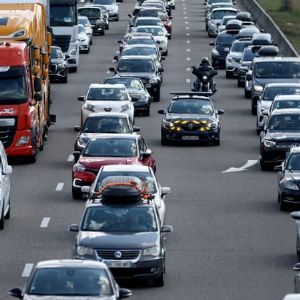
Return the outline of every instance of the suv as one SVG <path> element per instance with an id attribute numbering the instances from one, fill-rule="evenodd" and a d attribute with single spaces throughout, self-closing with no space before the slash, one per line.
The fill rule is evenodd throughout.
<path id="1" fill-rule="evenodd" d="M 128 186 L 120 183 L 119 187 L 115 185 L 108 185 L 103 187 L 100 197 L 100 201 L 87 205 L 83 214 L 80 225 L 70 225 L 69 230 L 77 233 L 73 256 L 78 259 L 98 260 L 104 262 L 110 269 L 115 278 L 124 279 L 152 279 L 154 286 L 163 286 L 166 266 L 165 262 L 166 252 L 166 233 L 173 231 L 171 226 L 161 224 L 156 207 L 156 206 L 149 202 L 153 200 L 146 200 L 141 195 L 141 193 L 134 185 Z"/>
<path id="2" fill-rule="evenodd" d="M 96 6 L 87 5 L 87 6 L 82 7 L 78 8 L 78 15 L 81 16 L 86 16 L 89 20 L 92 26 L 93 34 L 96 35 L 104 35 L 105 33 L 105 23 L 104 19 L 102 15 L 101 8 Z"/>
<path id="3" fill-rule="evenodd" d="M 68 73 L 67 64 L 63 53 L 62 52 L 60 47 L 56 46 L 51 46 L 50 70 L 49 77 L 50 75 L 50 80 L 51 82 L 58 81 L 63 83 L 67 83 L 68 81 Z"/>
<path id="4" fill-rule="evenodd" d="M 300 109 L 282 109 L 274 110 L 271 114 L 265 125 L 265 127 L 260 136 L 260 164 L 262 170 L 267 170 L 274 167 L 274 165 L 279 164 L 285 159 L 287 151 L 289 153 L 290 148 L 296 145 L 300 145 Z"/>

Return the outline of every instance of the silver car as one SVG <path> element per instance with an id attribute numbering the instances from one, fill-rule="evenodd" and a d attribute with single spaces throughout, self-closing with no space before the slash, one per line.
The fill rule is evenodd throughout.
<path id="1" fill-rule="evenodd" d="M 10 290 L 10 295 L 17 298 L 27 300 L 36 300 L 40 299 L 47 300 L 67 300 L 71 299 L 92 300 L 116 300 L 130 297 L 132 293 L 129 289 L 120 289 L 107 266 L 102 262 L 87 260 L 63 259 L 65 260 L 52 260 L 39 262 L 33 269 L 24 289 L 16 288 Z"/>

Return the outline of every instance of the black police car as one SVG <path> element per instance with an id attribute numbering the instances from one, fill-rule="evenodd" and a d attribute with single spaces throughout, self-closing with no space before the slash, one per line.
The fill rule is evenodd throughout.
<path id="1" fill-rule="evenodd" d="M 182 92 L 180 93 L 172 93 L 175 94 L 170 103 L 167 110 L 159 110 L 158 113 L 163 115 L 161 127 L 161 144 L 164 145 L 177 141 L 203 141 L 210 142 L 215 145 L 220 145 L 220 127 L 219 114 L 223 114 L 225 110 L 216 110 L 212 102 L 209 97 L 202 96 L 203 93 L 191 92 Z"/>
<path id="2" fill-rule="evenodd" d="M 50 70 L 49 74 L 51 82 L 58 81 L 58 82 L 67 83 L 68 81 L 68 75 L 67 64 L 66 62 L 63 54 L 60 47 L 56 46 L 51 46 Z"/>

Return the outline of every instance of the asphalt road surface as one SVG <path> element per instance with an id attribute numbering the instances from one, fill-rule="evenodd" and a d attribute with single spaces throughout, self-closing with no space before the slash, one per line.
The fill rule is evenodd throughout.
<path id="1" fill-rule="evenodd" d="M 231 167 L 240 167 L 249 160 L 259 160 L 259 141 L 255 131 L 255 120 L 250 111 L 250 101 L 243 98 L 243 90 L 236 88 L 236 80 L 225 80 L 225 71 L 220 71 L 217 80 L 218 91 L 214 98 L 216 107 L 226 109 L 222 119 L 221 146 L 160 146 L 160 117 L 157 113 L 158 109 L 165 108 L 170 98 L 169 91 L 190 90 L 189 79 L 194 80 L 188 67 L 198 64 L 202 56 L 210 56 L 211 47 L 204 28 L 202 0 L 177 0 L 176 9 L 173 13 L 174 19 L 173 37 L 170 42 L 169 55 L 164 63 L 165 70 L 161 102 L 152 104 L 151 117 L 138 117 L 136 121 L 157 159 L 157 172 L 161 185 L 172 187 L 172 193 L 167 199 L 167 224 L 174 225 L 174 232 L 168 237 L 166 285 L 162 288 L 154 288 L 150 285 L 137 283 L 122 283 L 134 290 L 133 299 L 192 299 L 215 300 L 281 299 L 287 293 L 293 291 L 293 272 L 291 268 L 296 261 L 295 248 L 296 227 L 288 213 L 280 213 L 277 205 L 276 172 L 261 172 L 258 164 L 240 172 L 221 173 Z M 80 107 L 77 97 L 84 94 L 90 83 L 103 80 L 118 47 L 117 41 L 124 35 L 128 20 L 127 14 L 132 11 L 134 0 L 124 0 L 120 7 L 121 13 L 120 21 L 111 23 L 111 28 L 104 37 L 95 37 L 90 55 L 82 55 L 79 70 L 76 74 L 70 74 L 69 84 L 52 84 L 53 112 L 57 114 L 57 124 L 51 128 L 48 141 L 36 164 L 32 165 L 14 165 L 12 179 L 12 218 L 5 223 L 6 229 L 0 233 L 0 300 L 9 299 L 7 291 L 11 288 L 23 285 L 32 265 L 40 260 L 71 257 L 74 235 L 66 230 L 70 223 L 78 223 L 84 207 L 84 201 L 73 201 L 71 194 L 71 170 L 73 163 L 69 161 L 76 134 L 72 128 L 79 123 Z"/>

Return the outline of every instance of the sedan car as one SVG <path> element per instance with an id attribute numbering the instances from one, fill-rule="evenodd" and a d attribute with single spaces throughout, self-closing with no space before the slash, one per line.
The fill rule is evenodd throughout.
<path id="1" fill-rule="evenodd" d="M 93 33 L 93 29 L 91 24 L 89 20 L 86 16 L 78 16 L 78 24 L 79 24 L 83 25 L 87 35 L 90 37 L 90 44 L 91 46 L 93 42 L 92 37 Z"/>
<path id="2" fill-rule="evenodd" d="M 128 93 L 126 87 L 122 84 L 115 84 L 111 85 L 107 84 L 98 84 L 94 83 L 96 84 L 91 84 L 85 96 L 78 97 L 79 101 L 83 102 L 81 110 L 81 126 L 85 121 L 86 117 L 92 112 L 115 112 L 126 113 L 134 124 L 134 108 L 132 100 Z"/>
<path id="3" fill-rule="evenodd" d="M 132 77 L 119 77 L 115 76 L 117 77 L 112 77 L 104 79 L 104 83 L 109 84 L 123 84 L 125 85 L 130 96 L 133 102 L 135 114 L 142 114 L 145 116 L 149 116 L 150 114 L 151 100 L 152 99 L 144 85 L 141 79 Z"/>
<path id="4" fill-rule="evenodd" d="M 119 133 L 117 134 L 131 133 L 140 131 L 140 127 L 133 127 L 132 123 L 127 114 L 121 113 L 91 113 L 86 119 L 82 127 L 75 127 L 75 130 L 79 132 L 78 136 L 74 144 L 74 151 L 82 151 L 85 147 L 88 141 L 96 135 L 98 136 L 100 133 L 104 134 Z"/>
<path id="5" fill-rule="evenodd" d="M 86 207 L 79 226 L 74 224 L 69 227 L 70 231 L 77 232 L 74 249 L 74 257 L 78 259 L 88 259 L 99 260 L 107 264 L 115 278 L 120 279 L 142 279 L 146 280 L 151 279 L 154 285 L 160 287 L 164 285 L 164 278 L 166 267 L 166 233 L 173 231 L 171 226 L 161 224 L 157 211 L 150 201 L 133 203 L 132 202 L 126 203 L 126 197 L 120 197 L 119 201 L 108 202 L 108 200 L 95 204 L 91 204 Z"/>
<path id="6" fill-rule="evenodd" d="M 210 142 L 215 145 L 220 145 L 220 130 L 221 128 L 219 118 L 219 114 L 223 114 L 224 110 L 216 110 L 210 98 L 197 95 L 197 93 L 181 93 L 172 98 L 167 110 L 160 110 L 157 112 L 163 115 L 161 127 L 161 144 L 164 145 L 177 141 L 181 142 L 194 141 Z"/>
<path id="7" fill-rule="evenodd" d="M 149 45 L 156 46 L 159 51 L 158 45 L 154 39 L 152 35 L 145 35 L 147 34 L 142 35 L 138 35 L 130 33 L 131 34 L 127 36 L 126 40 L 122 41 L 120 40 L 118 41 L 119 45 L 119 48 L 120 54 L 124 48 L 131 45 Z"/>
<path id="8" fill-rule="evenodd" d="M 92 184 L 100 168 L 105 165 L 120 164 L 139 164 L 152 167 L 155 172 L 156 170 L 156 163 L 151 151 L 148 147 L 145 141 L 141 136 L 134 134 L 114 134 L 104 135 L 102 134 L 89 140 L 86 146 L 82 152 L 74 151 L 75 163 L 73 167 L 72 178 L 72 190 L 73 198 L 77 199 L 82 197 L 81 187 Z"/>
<path id="9" fill-rule="evenodd" d="M 91 36 L 90 36 L 87 34 L 85 29 L 83 25 L 79 24 L 78 25 L 78 32 L 79 48 L 79 52 L 82 53 L 89 53 L 90 51 L 91 40 Z"/>
<path id="10" fill-rule="evenodd" d="M 65 259 L 61 260 L 57 260 L 41 261 L 35 265 L 24 289 L 16 288 L 10 290 L 10 295 L 19 299 L 30 300 L 49 299 L 58 300 L 63 299 L 67 300 L 80 299 L 88 299 L 103 300 L 107 299 L 116 300 L 130 297 L 133 293 L 127 289 L 121 289 L 118 285 L 107 266 L 102 262 L 90 260 L 78 260 Z"/>
<path id="11" fill-rule="evenodd" d="M 89 20 L 92 26 L 93 34 L 96 35 L 104 35 L 105 33 L 105 22 L 102 13 L 101 8 L 96 6 L 90 5 L 85 5 L 87 6 L 79 7 L 78 10 L 78 15 L 81 16 L 86 16 Z"/>
<path id="12" fill-rule="evenodd" d="M 109 17 L 109 21 L 119 21 L 119 7 L 116 1 L 117 0 L 93 0 L 93 4 L 96 5 L 101 5 L 105 7 L 108 12 Z"/>
<path id="13" fill-rule="evenodd" d="M 49 77 L 50 75 L 50 81 L 52 82 L 59 81 L 57 82 L 67 83 L 68 81 L 68 70 L 66 61 L 63 52 L 62 52 L 60 47 L 56 46 L 51 46 L 50 68 Z"/>

